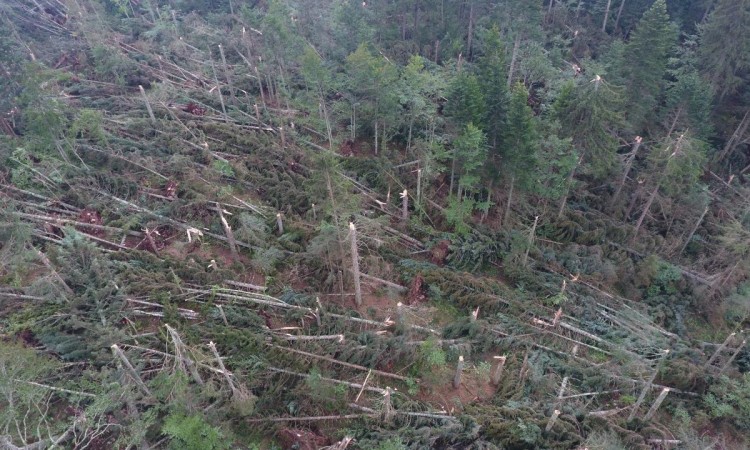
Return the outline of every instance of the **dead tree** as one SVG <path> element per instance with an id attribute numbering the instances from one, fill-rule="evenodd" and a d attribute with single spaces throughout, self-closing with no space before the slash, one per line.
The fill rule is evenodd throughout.
<path id="1" fill-rule="evenodd" d="M 165 326 L 172 340 L 175 347 L 175 354 L 177 362 L 186 373 L 190 373 L 193 378 L 199 385 L 205 384 L 197 369 L 195 362 L 188 357 L 188 351 L 186 346 L 179 335 L 176 330 L 167 324 Z"/>
<path id="2" fill-rule="evenodd" d="M 352 261 L 352 269 L 354 280 L 356 306 L 362 306 L 362 297 L 360 279 L 360 273 L 357 240 L 356 228 L 353 222 L 349 222 L 350 234 L 351 253 Z"/>

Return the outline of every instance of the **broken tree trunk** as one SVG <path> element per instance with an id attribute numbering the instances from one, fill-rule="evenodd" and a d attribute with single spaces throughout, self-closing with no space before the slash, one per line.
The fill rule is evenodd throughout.
<path id="1" fill-rule="evenodd" d="M 636 402 L 633 406 L 629 415 L 628 420 L 629 421 L 633 420 L 639 408 L 645 399 L 646 396 L 651 389 L 655 379 L 659 372 L 659 368 L 663 360 L 667 357 L 670 352 L 669 350 L 665 350 L 664 355 L 657 363 L 653 373 L 649 380 L 644 386 Z"/>
<path id="2" fill-rule="evenodd" d="M 164 324 L 172 340 L 175 347 L 175 353 L 176 359 L 181 367 L 186 373 L 189 372 L 198 385 L 203 385 L 204 383 L 197 369 L 195 362 L 189 358 L 187 348 L 176 330 L 167 324 Z"/>
<path id="3" fill-rule="evenodd" d="M 721 369 L 719 373 L 721 375 L 732 363 L 745 346 L 747 341 L 743 340 L 729 359 Z"/>
<path id="4" fill-rule="evenodd" d="M 558 410 L 554 410 L 553 413 L 548 422 L 545 429 L 547 432 L 551 431 L 558 418 L 562 411 Z"/>
<path id="5" fill-rule="evenodd" d="M 282 217 L 281 213 L 277 213 L 276 217 L 277 227 L 280 236 L 284 234 L 284 229 Z"/>
<path id="6" fill-rule="evenodd" d="M 349 222 L 350 234 L 351 253 L 352 261 L 352 270 L 354 278 L 355 296 L 356 306 L 362 306 L 362 297 L 360 279 L 360 273 L 357 241 L 356 228 L 353 222 Z"/>
<path id="7" fill-rule="evenodd" d="M 408 191 L 405 189 L 400 195 L 402 199 L 402 221 L 407 222 L 408 222 Z"/>
<path id="8" fill-rule="evenodd" d="M 602 30 L 601 28 L 602 33 L 606 33 L 606 27 L 609 16 L 611 5 L 611 0 L 607 0 L 607 2 L 604 13 L 604 17 L 602 25 Z"/>
<path id="9" fill-rule="evenodd" d="M 709 206 L 706 206 L 703 212 L 699 218 L 689 234 L 686 239 L 678 254 L 678 256 L 682 254 L 685 250 L 688 245 L 703 221 L 709 210 Z"/>
<path id="10" fill-rule="evenodd" d="M 138 373 L 127 358 L 124 353 L 117 344 L 113 344 L 111 347 L 113 354 L 121 363 L 124 367 L 126 371 L 141 390 L 146 395 L 150 397 L 152 396 L 150 391 L 141 378 Z"/>
<path id="11" fill-rule="evenodd" d="M 716 359 L 720 354 L 729 344 L 736 334 L 734 331 L 733 333 L 729 334 L 725 340 L 715 351 L 706 363 L 705 362 L 704 368 L 709 367 Z"/>
<path id="12" fill-rule="evenodd" d="M 237 248 L 236 241 L 232 230 L 226 219 L 221 205 L 217 203 L 217 209 L 229 246 L 232 257 L 234 261 L 239 261 L 239 254 Z"/>
<path id="13" fill-rule="evenodd" d="M 529 240 L 523 259 L 522 264 L 525 268 L 527 266 L 528 258 L 530 251 L 534 244 L 536 230 L 538 223 L 539 216 L 535 216 L 534 223 L 531 230 L 529 234 Z"/>
<path id="14" fill-rule="evenodd" d="M 453 381 L 453 386 L 456 390 L 460 387 L 461 383 L 462 374 L 464 367 L 464 358 L 463 356 L 459 356 Z"/>
<path id="15" fill-rule="evenodd" d="M 636 136 L 634 142 L 633 149 L 627 158 L 623 172 L 623 176 L 622 176 L 618 185 L 615 193 L 612 198 L 612 204 L 616 203 L 623 188 L 628 178 L 630 171 L 635 160 L 639 149 L 642 143 L 642 136 Z"/>
<path id="16" fill-rule="evenodd" d="M 215 343 L 211 340 L 208 344 L 208 346 L 212 352 L 216 359 L 218 365 L 226 381 L 232 392 L 232 396 L 236 396 L 239 392 L 232 379 L 232 375 L 225 367 L 221 357 L 217 351 Z"/>
<path id="17" fill-rule="evenodd" d="M 652 191 L 642 212 L 636 224 L 632 239 L 631 240 L 631 244 L 634 243 L 638 236 L 641 227 L 655 199 L 660 186 L 658 182 Z"/>
<path id="18" fill-rule="evenodd" d="M 394 415 L 394 413 L 391 396 L 392 392 L 390 387 L 386 387 L 383 400 L 383 405 L 381 413 L 381 418 L 383 422 L 387 423 L 391 423 Z"/>
<path id="19" fill-rule="evenodd" d="M 507 357 L 505 356 L 494 356 L 493 359 L 497 360 L 497 363 L 491 375 L 491 385 L 498 386 L 501 380 L 503 372 Z"/>
<path id="20" fill-rule="evenodd" d="M 152 108 L 145 91 L 142 85 L 139 85 L 139 89 L 146 106 L 152 124 L 156 124 L 156 119 L 154 114 Z"/>
<path id="21" fill-rule="evenodd" d="M 644 417 L 644 421 L 650 421 L 660 406 L 667 396 L 670 391 L 670 388 L 664 388 L 661 392 L 648 411 Z"/>
<path id="22" fill-rule="evenodd" d="M 519 31 L 516 35 L 513 50 L 510 64 L 508 74 L 507 83 L 507 87 L 510 88 L 512 83 L 516 63 L 519 49 L 520 46 L 521 34 Z"/>

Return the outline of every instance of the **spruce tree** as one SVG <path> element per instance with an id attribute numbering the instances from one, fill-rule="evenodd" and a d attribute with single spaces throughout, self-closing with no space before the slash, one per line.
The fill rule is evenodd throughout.
<path id="1" fill-rule="evenodd" d="M 750 0 L 719 0 L 715 8 L 704 25 L 700 27 L 701 47 L 699 52 L 704 74 L 710 81 L 718 95 L 722 97 L 736 93 L 750 82 Z"/>
<path id="2" fill-rule="evenodd" d="M 624 51 L 624 57 L 621 63 L 621 72 L 627 91 L 626 116 L 630 123 L 636 131 L 641 130 L 646 123 L 647 116 L 657 105 L 665 84 L 665 76 L 670 53 L 676 41 L 676 30 L 669 17 L 665 0 L 656 0 L 652 6 L 645 12 Z"/>
<path id="3" fill-rule="evenodd" d="M 507 125 L 504 136 L 503 166 L 520 185 L 525 188 L 530 188 L 535 181 L 533 176 L 537 163 L 537 155 L 539 144 L 539 138 L 533 112 L 528 105 L 528 93 L 525 87 L 520 83 L 516 83 L 512 90 L 508 110 Z"/>
<path id="4" fill-rule="evenodd" d="M 454 79 L 450 84 L 448 89 L 447 100 L 445 107 L 445 114 L 452 119 L 458 128 L 462 129 L 471 123 L 478 127 L 483 128 L 483 123 L 485 116 L 485 110 L 484 97 L 482 93 L 482 87 L 475 75 L 461 72 Z"/>
<path id="5" fill-rule="evenodd" d="M 508 106 L 509 96 L 506 84 L 507 75 L 504 46 L 501 40 L 499 28 L 495 26 L 487 32 L 487 36 L 484 48 L 484 54 L 478 60 L 478 81 L 484 96 L 484 122 L 489 144 L 493 152 L 493 156 L 497 154 L 501 145 L 501 137 L 505 124 Z"/>
<path id="6" fill-rule="evenodd" d="M 617 162 L 616 156 L 617 144 L 616 135 L 623 122 L 621 111 L 622 105 L 622 89 L 608 83 L 597 74 L 591 81 L 584 79 L 577 85 L 570 83 L 564 86 L 554 105 L 554 109 L 565 133 L 572 138 L 575 146 L 582 151 L 585 171 L 598 178 L 603 178 L 612 171 Z"/>

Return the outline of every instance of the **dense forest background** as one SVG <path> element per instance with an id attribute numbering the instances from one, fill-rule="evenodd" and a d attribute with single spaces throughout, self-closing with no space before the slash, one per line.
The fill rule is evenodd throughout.
<path id="1" fill-rule="evenodd" d="M 6 0 L 0 3 L 0 351 L 0 449 L 472 449 L 740 449 L 750 444 L 750 351 L 746 345 L 750 311 L 750 0 L 216 0 Z"/>

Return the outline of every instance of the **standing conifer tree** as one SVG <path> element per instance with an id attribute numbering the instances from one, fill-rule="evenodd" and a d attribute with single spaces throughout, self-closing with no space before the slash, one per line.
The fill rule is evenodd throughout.
<path id="1" fill-rule="evenodd" d="M 665 76 L 669 57 L 676 41 L 677 34 L 676 29 L 670 21 L 665 0 L 656 0 L 652 6 L 645 12 L 625 49 L 621 63 L 621 72 L 628 93 L 625 108 L 627 118 L 634 129 L 639 131 L 644 127 L 648 114 L 656 107 L 665 84 Z"/>
<path id="2" fill-rule="evenodd" d="M 699 52 L 704 74 L 710 81 L 720 97 L 736 93 L 750 81 L 750 0 L 719 0 L 715 8 L 704 25 L 700 27 L 701 47 Z"/>
<path id="3" fill-rule="evenodd" d="M 503 169 L 510 175 L 508 198 L 503 221 L 507 220 L 508 213 L 513 199 L 513 193 L 517 185 L 526 190 L 530 189 L 535 181 L 533 176 L 537 165 L 537 154 L 539 146 L 539 138 L 533 112 L 528 105 L 528 93 L 526 89 L 521 83 L 517 83 L 512 90 L 508 111 L 507 126 L 504 135 Z"/>
<path id="4" fill-rule="evenodd" d="M 478 77 L 479 85 L 484 95 L 484 122 L 489 144 L 494 156 L 498 151 L 501 144 L 501 137 L 505 124 L 508 106 L 508 91 L 505 81 L 507 77 L 506 63 L 504 54 L 505 50 L 501 40 L 499 28 L 496 26 L 487 32 L 484 54 L 478 61 Z"/>

